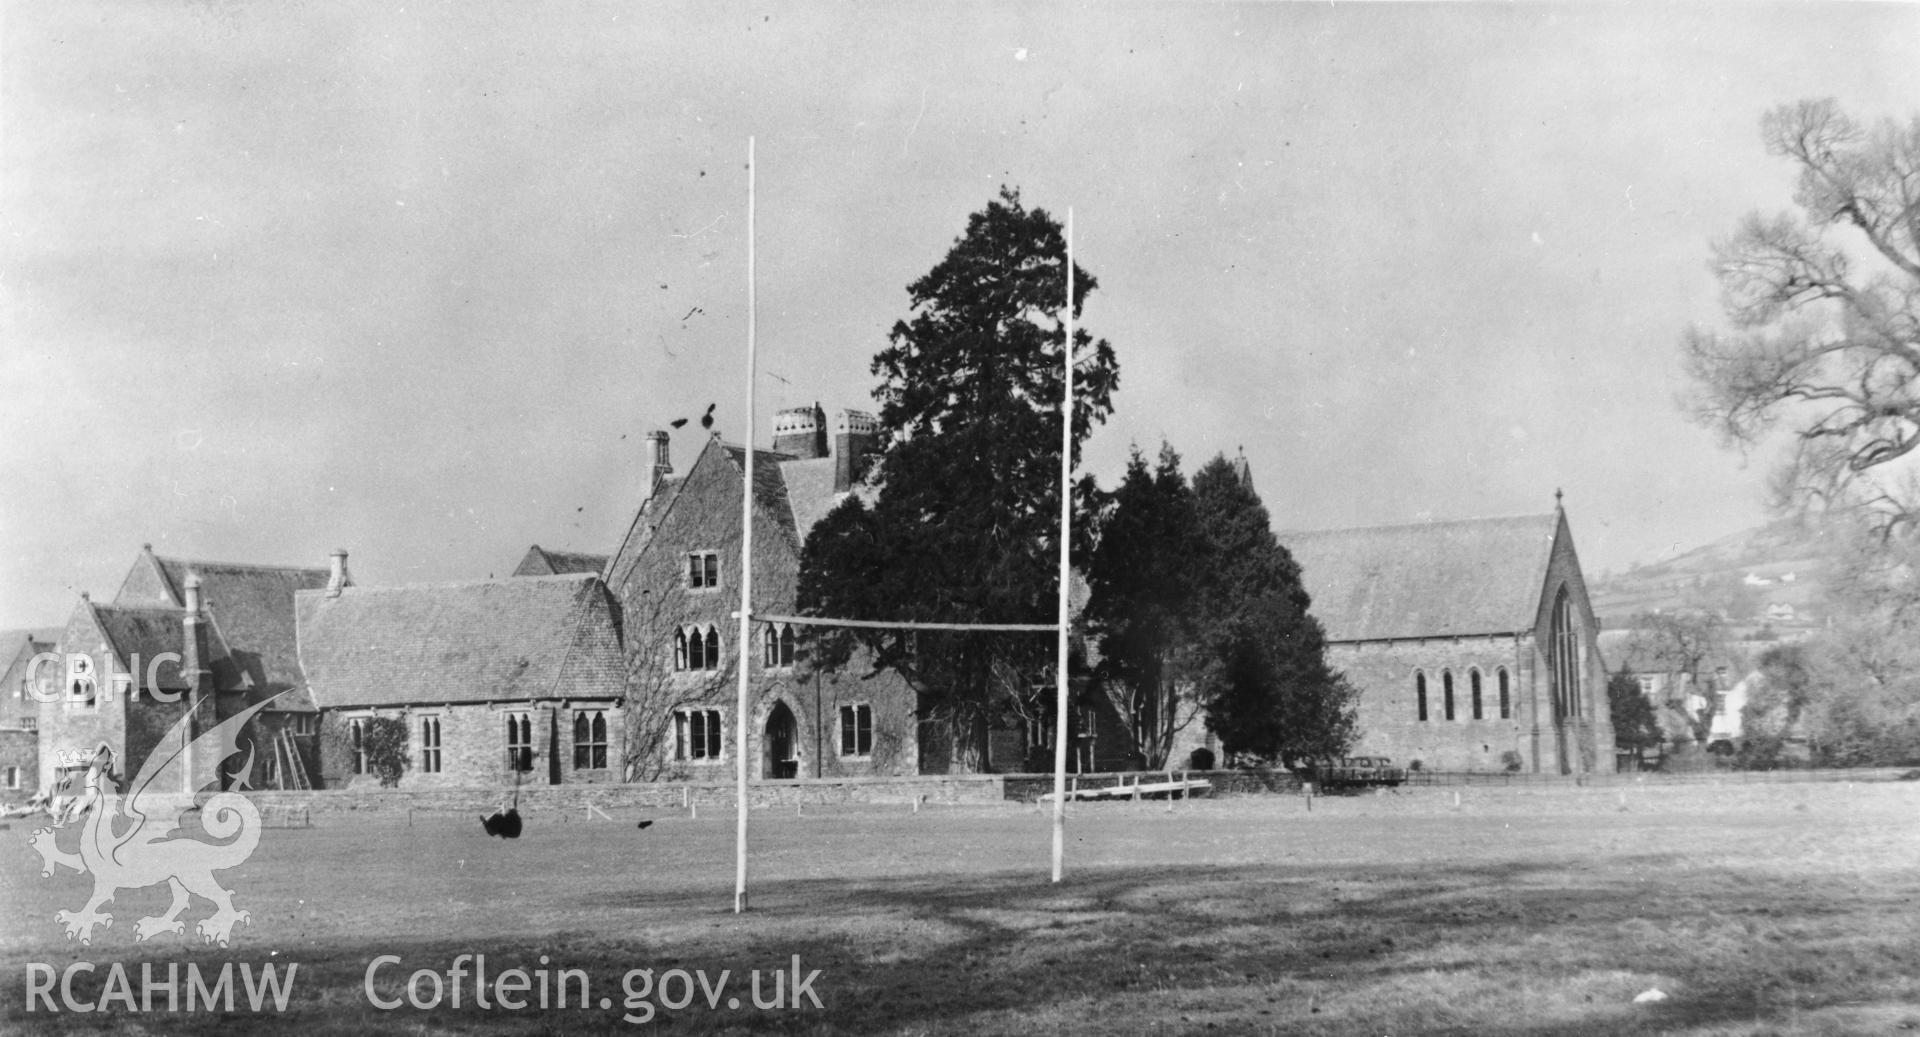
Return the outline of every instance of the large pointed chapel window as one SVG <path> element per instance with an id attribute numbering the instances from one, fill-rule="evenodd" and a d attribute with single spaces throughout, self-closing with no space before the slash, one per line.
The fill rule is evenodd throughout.
<path id="1" fill-rule="evenodd" d="M 1554 684 L 1554 700 L 1560 717 L 1578 717 L 1583 711 L 1583 693 L 1580 675 L 1578 630 L 1568 590 L 1563 585 L 1559 591 L 1552 611 L 1550 633 L 1550 658 Z"/>

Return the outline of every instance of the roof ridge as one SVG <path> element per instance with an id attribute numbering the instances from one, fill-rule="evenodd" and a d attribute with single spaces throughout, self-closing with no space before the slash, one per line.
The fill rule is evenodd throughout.
<path id="1" fill-rule="evenodd" d="M 177 615 L 187 613 L 185 607 L 171 604 L 160 604 L 142 603 L 136 604 L 92 603 L 95 611 L 106 610 L 117 612 L 153 612 Z"/>
<path id="2" fill-rule="evenodd" d="M 514 587 L 545 582 L 576 582 L 599 578 L 599 574 L 590 572 L 570 572 L 545 574 L 534 576 L 474 578 L 465 580 L 375 585 L 348 585 L 342 588 L 342 595 L 349 591 L 357 592 L 357 596 L 380 592 L 468 588 L 494 585 Z M 325 588 L 296 589 L 295 594 L 299 596 L 327 595 Z"/>
<path id="3" fill-rule="evenodd" d="M 154 555 L 156 561 L 187 566 L 195 566 L 282 572 L 299 572 L 328 574 L 331 570 L 326 566 L 310 566 L 280 565 L 265 563 L 228 562 L 204 559 L 191 559 L 168 556 Z"/>
<path id="4" fill-rule="evenodd" d="M 762 448 L 754 448 L 755 454 L 776 458 L 782 461 L 789 461 L 806 460 L 797 455 L 781 451 Z M 732 452 L 737 451 L 744 454 L 746 448 L 738 444 L 723 441 L 720 442 L 722 449 Z"/>
<path id="5" fill-rule="evenodd" d="M 1288 537 L 1351 533 L 1400 529 L 1427 529 L 1441 527 L 1485 524 L 1529 520 L 1552 520 L 1558 518 L 1559 512 L 1530 512 L 1510 514 L 1398 523 L 1384 523 L 1361 526 L 1330 527 L 1307 529 L 1290 529 L 1276 532 L 1276 536 L 1284 540 Z"/>

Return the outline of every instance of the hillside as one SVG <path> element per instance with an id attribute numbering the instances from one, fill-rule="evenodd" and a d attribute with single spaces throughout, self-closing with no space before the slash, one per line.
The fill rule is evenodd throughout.
<path id="1" fill-rule="evenodd" d="M 1835 564 L 1835 546 L 1822 531 L 1789 520 L 1741 531 L 1654 564 L 1637 565 L 1627 571 L 1589 579 L 1589 592 L 1603 627 L 1625 626 L 1635 614 L 1654 610 L 1707 609 L 1720 611 L 1736 623 L 1782 627 L 1809 626 L 1825 618 L 1828 611 L 1827 589 Z"/>

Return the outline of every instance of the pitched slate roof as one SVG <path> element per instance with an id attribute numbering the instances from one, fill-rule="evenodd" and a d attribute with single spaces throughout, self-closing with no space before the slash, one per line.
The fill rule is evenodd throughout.
<path id="1" fill-rule="evenodd" d="M 54 651 L 64 628 L 0 631 L 0 664 L 0 673 L 9 672 L 13 667 L 27 663 L 37 654 Z M 12 656 L 7 655 L 4 647 L 7 643 L 15 646 Z M 6 689 L 0 687 L 0 694 Z"/>
<path id="2" fill-rule="evenodd" d="M 148 548 L 116 596 L 113 607 L 147 607 L 170 604 L 176 611 L 184 604 L 183 589 L 188 575 L 200 576 L 203 606 L 225 638 L 229 663 L 245 673 L 245 679 L 232 685 L 248 684 L 260 699 L 293 689 L 275 702 L 273 709 L 311 710 L 295 645 L 294 594 L 301 590 L 324 588 L 330 576 L 328 567 L 279 566 L 159 557 Z M 141 566 L 151 566 L 152 581 L 139 579 Z"/>
<path id="3" fill-rule="evenodd" d="M 835 492 L 836 459 L 832 457 L 815 459 L 802 459 L 782 462 L 779 466 L 786 488 L 786 496 L 797 541 L 802 545 L 814 526 L 849 495 L 858 496 L 871 507 L 878 495 L 878 488 L 871 482 L 862 480 L 847 491 Z"/>
<path id="4" fill-rule="evenodd" d="M 190 687 L 180 671 L 180 661 L 185 659 L 184 609 L 161 606 L 89 605 L 98 626 L 120 665 L 134 674 L 140 686 L 146 687 L 150 667 L 160 689 L 181 690 Z M 203 663 L 213 674 L 213 687 L 225 691 L 255 688 L 252 678 L 227 643 L 217 621 L 208 622 L 207 651 Z M 157 667 L 150 666 L 155 659 L 163 659 Z"/>
<path id="5" fill-rule="evenodd" d="M 1552 514 L 1281 534 L 1278 538 L 1300 564 L 1313 615 L 1318 617 L 1330 641 L 1357 641 L 1513 633 L 1533 629 L 1560 518 Z"/>
<path id="6" fill-rule="evenodd" d="M 802 459 L 783 462 L 779 466 L 785 484 L 789 515 L 798 541 L 802 544 L 812 529 L 844 496 L 834 492 L 835 457 Z"/>
<path id="7" fill-rule="evenodd" d="M 659 517 L 666 513 L 684 485 L 684 475 L 669 475 L 661 478 L 649 496 L 642 501 L 610 561 L 609 570 L 618 565 L 618 571 L 607 571 L 610 583 L 618 584 L 631 569 L 635 561 L 649 544 L 659 521 Z"/>
<path id="8" fill-rule="evenodd" d="M 519 577 L 579 573 L 601 573 L 609 556 L 548 550 L 536 544 L 531 547 L 516 569 L 511 575 Z"/>
<path id="9" fill-rule="evenodd" d="M 782 464 L 796 460 L 791 454 L 755 449 L 754 468 L 754 499 L 762 513 L 773 518 L 786 541 L 797 553 L 804 535 L 797 528 Z M 744 475 L 746 452 L 744 448 L 730 444 L 723 446 L 726 456 L 740 472 Z"/>
<path id="10" fill-rule="evenodd" d="M 608 600 L 597 576 L 582 573 L 433 585 L 345 588 L 337 598 L 315 590 L 297 594 L 300 654 L 316 701 L 323 708 L 566 698 L 616 698 L 624 695 L 624 666 Z"/>

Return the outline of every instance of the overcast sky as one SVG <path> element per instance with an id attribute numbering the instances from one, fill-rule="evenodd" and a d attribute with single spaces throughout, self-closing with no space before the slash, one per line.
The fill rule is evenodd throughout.
<path id="1" fill-rule="evenodd" d="M 530 5 L 38 4 L 0 6 L 0 627 L 61 623 L 80 589 L 110 596 L 143 543 L 182 557 L 321 565 L 341 545 L 363 584 L 505 575 L 528 545 L 609 552 L 641 494 L 643 432 L 712 403 L 729 439 L 744 432 L 746 138 L 757 136 L 761 437 L 779 406 L 872 407 L 869 361 L 921 275 L 1004 182 L 1049 212 L 1076 211 L 1078 260 L 1100 280 L 1083 320 L 1118 350 L 1123 386 L 1088 463 L 1110 484 L 1130 446 L 1172 441 L 1190 466 L 1243 446 L 1280 530 L 1547 511 L 1560 487 L 1590 572 L 1654 559 L 1762 521 L 1763 471 L 1681 417 L 1677 338 L 1686 324 L 1719 319 L 1708 245 L 1747 210 L 1788 207 L 1794 172 L 1759 147 L 1757 120 L 1773 104 L 1826 94 L 1871 119 L 1920 109 L 1920 5 L 1691 6 L 1068 4 Z"/>

